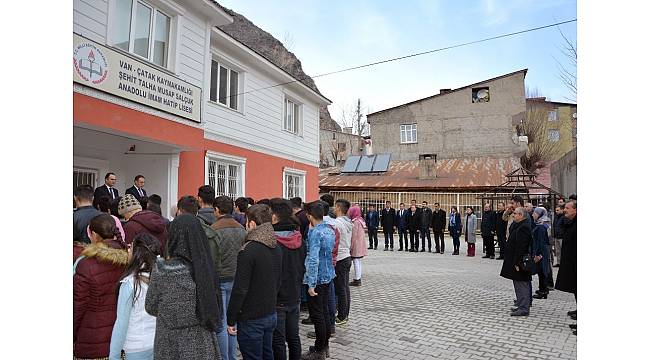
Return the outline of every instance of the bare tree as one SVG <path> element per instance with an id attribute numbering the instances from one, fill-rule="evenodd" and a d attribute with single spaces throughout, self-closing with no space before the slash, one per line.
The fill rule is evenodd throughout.
<path id="1" fill-rule="evenodd" d="M 542 101 L 538 106 L 532 102 L 527 102 L 527 107 L 526 114 L 522 122 L 518 128 L 519 135 L 524 135 L 528 137 L 528 148 L 526 154 L 523 155 L 520 160 L 522 167 L 529 171 L 534 172 L 538 169 L 546 166 L 548 162 L 554 159 L 560 153 L 560 143 L 549 138 L 549 131 L 551 128 L 549 125 L 549 110 Z M 530 96 L 533 94 L 527 94 L 526 98 L 539 97 L 539 92 L 535 90 L 534 93 L 537 96 Z"/>
<path id="2" fill-rule="evenodd" d="M 567 65 L 555 59 L 557 68 L 559 72 L 558 76 L 569 91 L 570 95 L 566 99 L 573 102 L 577 102 L 577 44 L 566 36 L 558 26 L 558 29 L 563 39 L 563 44 L 560 50 L 563 55 L 568 61 Z"/>
<path id="3" fill-rule="evenodd" d="M 340 121 L 345 127 L 352 127 L 352 133 L 362 136 L 367 135 L 369 129 L 367 121 L 365 112 L 362 107 L 362 103 L 360 99 L 357 99 L 356 104 L 352 106 L 347 107 L 345 106 L 341 108 L 341 112 Z"/>

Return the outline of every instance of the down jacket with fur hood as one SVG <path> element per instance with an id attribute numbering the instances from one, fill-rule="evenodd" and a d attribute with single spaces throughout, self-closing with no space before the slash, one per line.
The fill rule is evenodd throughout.
<path id="1" fill-rule="evenodd" d="M 109 356 L 111 335 L 116 316 L 117 297 L 116 290 L 120 278 L 128 262 L 128 255 L 122 243 L 115 240 L 90 244 L 80 253 L 85 257 L 78 262 L 73 279 L 73 330 L 74 356 L 81 358 L 100 358 Z"/>

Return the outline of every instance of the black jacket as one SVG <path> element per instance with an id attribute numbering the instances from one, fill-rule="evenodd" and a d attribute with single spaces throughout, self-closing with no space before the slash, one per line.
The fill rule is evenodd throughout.
<path id="1" fill-rule="evenodd" d="M 489 210 L 491 211 L 484 212 L 483 215 L 481 223 L 481 232 L 482 236 L 487 236 L 492 234 L 496 229 L 496 224 L 497 220 L 495 211 Z"/>
<path id="2" fill-rule="evenodd" d="M 419 230 L 420 226 L 421 218 L 421 213 L 420 209 L 417 209 L 414 214 L 412 213 L 411 209 L 408 209 L 406 213 L 406 217 L 407 227 L 410 231 L 415 231 Z"/>
<path id="3" fill-rule="evenodd" d="M 420 228 L 430 228 L 432 224 L 433 213 L 431 209 L 427 207 L 423 207 L 421 210 L 420 224 Z"/>
<path id="4" fill-rule="evenodd" d="M 259 318 L 274 313 L 276 309 L 277 294 L 280 286 L 282 262 L 282 252 L 278 246 L 274 231 L 271 223 L 265 223 L 247 233 L 246 241 L 239 253 L 237 259 L 237 268 L 231 296 L 227 311 L 227 324 L 232 327 L 239 321 Z"/>
<path id="5" fill-rule="evenodd" d="M 553 237 L 557 239 L 562 239 L 563 237 L 565 224 L 567 220 L 563 214 L 557 215 L 557 213 L 553 223 Z"/>
<path id="6" fill-rule="evenodd" d="M 503 239 L 505 239 L 506 235 L 506 232 L 508 221 L 505 221 L 502 219 L 504 211 L 502 210 L 503 211 L 498 211 L 495 213 L 496 215 L 495 230 L 498 238 Z"/>
<path id="7" fill-rule="evenodd" d="M 273 227 L 278 244 L 282 252 L 282 263 L 281 284 L 277 296 L 277 305 L 289 305 L 296 304 L 300 301 L 302 282 L 305 269 L 304 268 L 305 252 L 302 243 L 302 238 L 298 226 L 292 222 L 274 224 Z"/>
<path id="8" fill-rule="evenodd" d="M 113 199 L 113 196 L 110 194 L 108 189 L 106 185 L 104 183 L 104 185 L 97 187 L 94 192 L 94 201 L 96 201 L 103 196 L 105 196 L 109 198 L 109 199 Z M 114 187 L 112 187 L 115 197 L 114 196 L 115 199 L 119 198 L 119 191 Z"/>
<path id="9" fill-rule="evenodd" d="M 558 290 L 572 293 L 576 293 L 577 287 L 577 216 L 572 220 L 565 218 L 564 231 L 562 245 L 560 267 L 557 276 L 555 287 Z"/>
<path id="10" fill-rule="evenodd" d="M 102 213 L 92 206 L 88 205 L 77 208 L 73 213 L 73 226 L 74 230 L 73 237 L 73 241 L 81 242 L 85 243 L 90 244 L 90 240 L 87 234 L 87 227 L 92 218 Z"/>
<path id="11" fill-rule="evenodd" d="M 505 278 L 520 281 L 531 281 L 531 274 L 522 270 L 520 263 L 523 255 L 529 254 L 530 248 L 532 241 L 532 235 L 529 223 L 525 219 L 521 223 L 514 222 L 511 226 L 509 236 L 506 245 L 504 258 L 500 275 Z M 519 266 L 519 271 L 515 270 L 515 265 Z"/>
<path id="12" fill-rule="evenodd" d="M 393 228 L 397 225 L 396 212 L 394 208 L 385 209 L 385 208 L 381 210 L 380 219 L 381 228 L 382 227 L 384 232 L 389 233 L 395 232 Z"/>
<path id="13" fill-rule="evenodd" d="M 140 196 L 137 189 L 134 185 L 126 190 L 125 193 L 125 194 L 129 194 L 133 195 L 139 202 L 143 197 L 147 197 L 147 194 L 145 189 L 143 188 L 141 189 L 143 193 L 143 196 Z"/>
<path id="14" fill-rule="evenodd" d="M 446 213 L 444 210 L 440 209 L 437 211 L 434 210 L 432 214 L 432 229 L 435 231 L 444 231 L 446 224 L 447 219 L 446 218 Z"/>

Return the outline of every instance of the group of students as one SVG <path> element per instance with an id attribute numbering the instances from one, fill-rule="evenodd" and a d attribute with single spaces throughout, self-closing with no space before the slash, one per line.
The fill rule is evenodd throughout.
<path id="1" fill-rule="evenodd" d="M 360 208 L 343 199 L 335 201 L 329 197 L 305 204 L 299 199 L 266 199 L 253 203 L 252 199 L 240 198 L 235 201 L 226 196 L 215 197 L 214 189 L 208 185 L 200 187 L 197 196 L 184 196 L 178 200 L 175 216 L 171 222 L 155 212 L 142 209 L 142 203 L 130 193 L 119 198 L 117 214 L 110 210 L 102 211 L 93 207 L 93 188 L 84 184 L 75 189 L 75 233 L 73 245 L 73 349 L 75 359 L 236 359 L 238 348 L 244 359 L 325 359 L 329 354 L 329 340 L 337 325 L 348 323 L 351 302 L 350 285 L 359 286 L 361 281 L 361 259 L 368 254 L 365 245 L 365 224 Z M 299 333 L 300 310 L 303 300 L 307 306 L 315 343 L 303 354 Z M 349 282 L 352 263 L 355 269 L 354 280 Z M 135 222 L 144 215 L 150 221 Z M 146 224 L 163 224 L 161 229 Z"/>

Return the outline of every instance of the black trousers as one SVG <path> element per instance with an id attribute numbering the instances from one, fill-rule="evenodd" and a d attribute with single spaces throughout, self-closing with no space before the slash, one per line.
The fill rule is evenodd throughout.
<path id="1" fill-rule="evenodd" d="M 337 262 L 335 268 L 336 277 L 333 279 L 335 288 L 335 292 L 337 299 L 337 310 L 338 314 L 337 316 L 341 321 L 347 318 L 349 314 L 350 304 L 350 294 L 349 279 L 352 260 L 351 256 Z"/>
<path id="2" fill-rule="evenodd" d="M 435 245 L 435 251 L 438 252 L 444 252 L 445 247 L 444 238 L 444 230 L 433 230 Z"/>
<path id="3" fill-rule="evenodd" d="M 408 241 L 408 234 L 406 229 L 398 229 L 399 239 L 399 249 L 409 250 L 407 249 L 409 248 Z"/>
<path id="4" fill-rule="evenodd" d="M 499 257 L 503 257 L 504 255 L 505 248 L 506 244 L 505 237 L 505 233 L 502 234 L 498 233 L 497 234 L 497 240 L 499 247 Z"/>
<path id="5" fill-rule="evenodd" d="M 390 229 L 390 232 L 387 232 L 386 228 L 385 230 L 384 228 L 385 247 L 386 248 L 390 247 L 392 249 L 394 248 L 393 233 L 393 229 Z"/>
<path id="6" fill-rule="evenodd" d="M 288 360 L 299 360 L 301 356 L 301 342 L 299 334 L 300 306 L 299 301 L 294 304 L 289 305 L 279 304 L 276 306 L 277 320 L 277 324 L 273 334 L 273 352 L 275 360 L 287 360 L 287 353 L 285 343 L 288 345 L 289 353 Z"/>
<path id="7" fill-rule="evenodd" d="M 419 245 L 418 232 L 417 230 L 413 229 L 409 229 L 410 243 L 411 249 L 414 250 L 418 250 Z"/>
<path id="8" fill-rule="evenodd" d="M 378 240 L 377 236 L 378 230 L 377 228 L 368 228 L 369 243 L 369 247 L 372 247 L 377 248 L 378 244 Z"/>
<path id="9" fill-rule="evenodd" d="M 431 242 L 431 237 L 430 228 L 426 227 L 422 227 L 420 230 L 420 234 L 422 245 L 421 249 L 424 250 L 425 248 L 425 237 L 427 238 L 428 242 L 428 250 L 431 250 L 432 243 Z"/>
<path id="10" fill-rule="evenodd" d="M 487 256 L 495 256 L 494 238 L 494 234 L 482 234 L 483 243 L 485 247 Z"/>
<path id="11" fill-rule="evenodd" d="M 329 341 L 331 334 L 331 330 L 328 307 L 329 289 L 329 283 L 316 286 L 315 291 L 318 295 L 314 296 L 308 296 L 308 308 L 310 317 L 313 323 L 316 335 L 315 346 L 315 351 L 324 351 L 329 345 Z"/>

